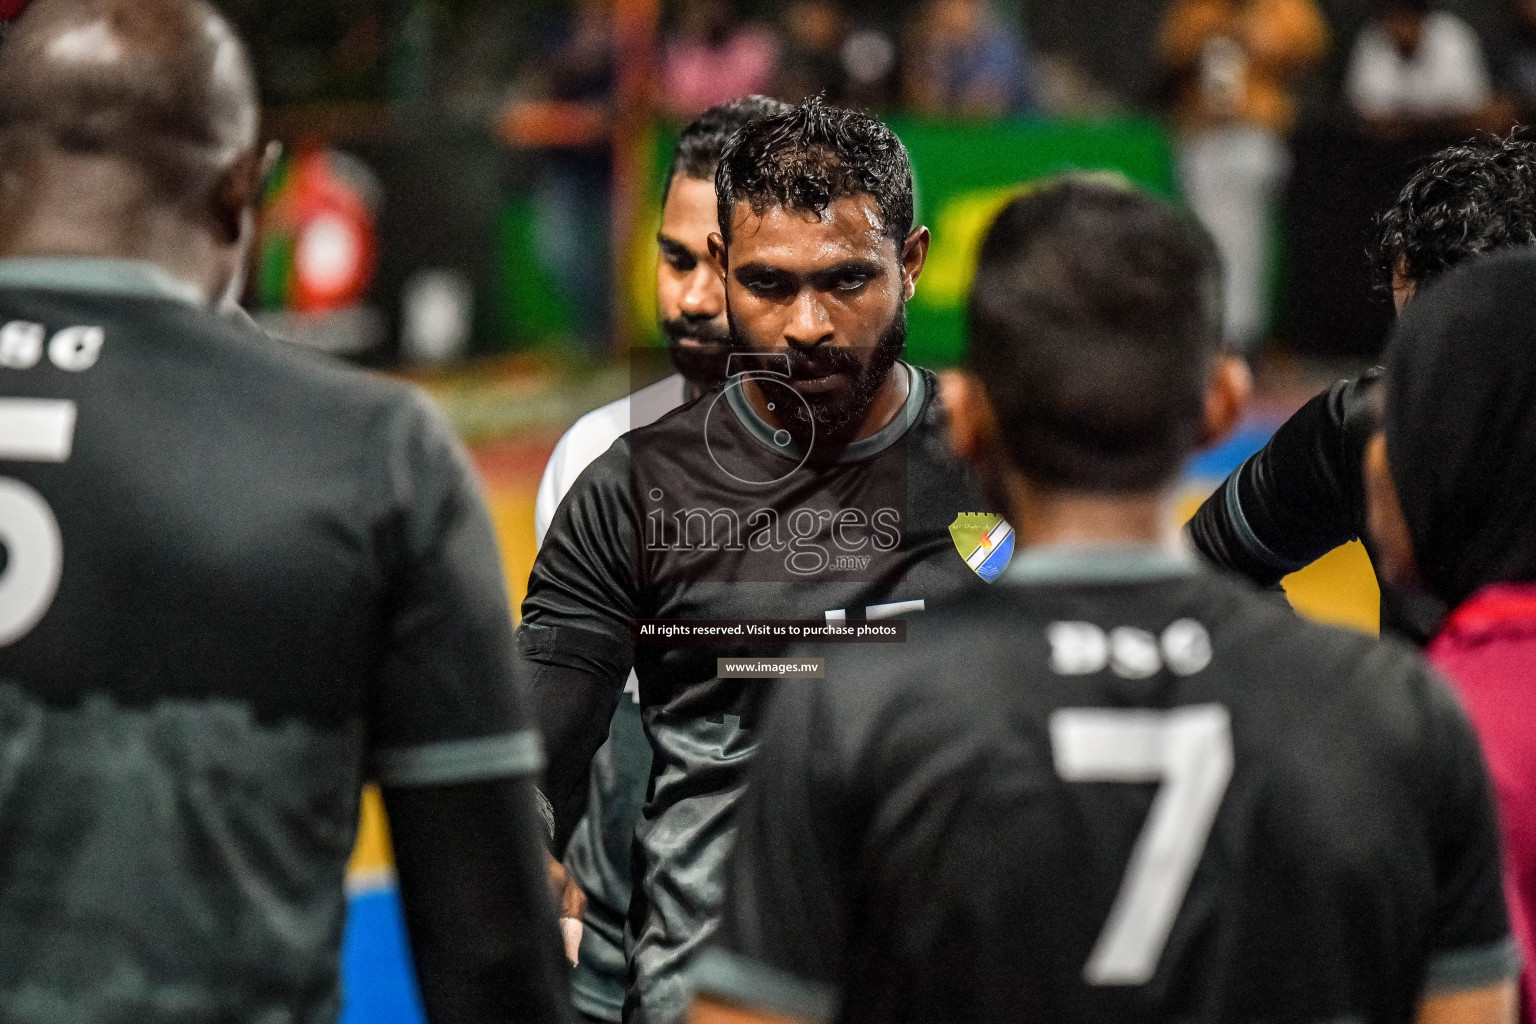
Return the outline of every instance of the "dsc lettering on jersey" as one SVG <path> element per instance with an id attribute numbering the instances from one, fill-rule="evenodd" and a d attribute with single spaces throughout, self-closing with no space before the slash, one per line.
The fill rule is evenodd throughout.
<path id="1" fill-rule="evenodd" d="M 1094 623 L 1082 621 L 1056 621 L 1047 626 L 1046 636 L 1051 648 L 1051 669 L 1059 675 L 1091 675 L 1107 668 L 1122 678 L 1139 679 L 1154 676 L 1165 666 L 1176 675 L 1189 676 L 1206 669 L 1212 658 L 1212 644 L 1206 627 L 1195 619 L 1184 618 L 1171 623 L 1159 637 L 1144 629 L 1122 626 L 1107 630 Z"/>
<path id="2" fill-rule="evenodd" d="M 857 508 L 823 509 L 800 507 L 784 512 L 769 506 L 742 512 L 728 507 L 667 509 L 663 503 L 666 495 L 661 488 L 652 488 L 646 495 L 656 506 L 645 510 L 644 545 L 651 552 L 720 552 L 783 553 L 783 567 L 796 576 L 813 576 L 830 569 L 867 568 L 870 559 L 852 557 L 858 552 L 891 552 L 902 544 L 901 511 L 886 506 L 869 511 Z"/>
<path id="3" fill-rule="evenodd" d="M 55 333 L 46 345 L 49 360 L 58 368 L 70 372 L 79 372 L 90 369 L 98 361 L 105 339 L 104 328 L 97 326 L 77 325 L 64 328 Z M 46 327 L 42 324 L 17 320 L 0 325 L 0 367 L 19 370 L 30 370 L 39 363 L 45 350 Z"/>

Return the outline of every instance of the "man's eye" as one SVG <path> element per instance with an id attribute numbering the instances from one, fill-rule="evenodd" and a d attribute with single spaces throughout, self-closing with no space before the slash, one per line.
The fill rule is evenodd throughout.
<path id="1" fill-rule="evenodd" d="M 744 286 L 755 296 L 767 298 L 781 295 L 786 293 L 788 289 L 784 282 L 771 278 L 753 278 L 743 282 Z"/>
<path id="2" fill-rule="evenodd" d="M 870 279 L 865 275 L 843 275 L 836 280 L 834 287 L 840 291 L 854 291 L 859 289 L 866 285 Z"/>
<path id="3" fill-rule="evenodd" d="M 697 262 L 692 256 L 684 253 L 670 253 L 665 256 L 666 261 L 671 268 L 680 272 L 687 272 L 696 268 Z"/>

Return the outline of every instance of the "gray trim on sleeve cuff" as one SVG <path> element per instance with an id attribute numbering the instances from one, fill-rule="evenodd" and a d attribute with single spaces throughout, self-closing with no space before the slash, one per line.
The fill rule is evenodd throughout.
<path id="1" fill-rule="evenodd" d="M 546 828 L 548 840 L 553 841 L 556 833 L 556 826 L 553 807 L 551 802 L 541 789 L 535 788 L 536 806 L 541 820 Z"/>
<path id="2" fill-rule="evenodd" d="M 382 748 L 373 753 L 373 767 L 376 780 L 384 787 L 420 787 L 477 782 L 536 773 L 544 767 L 544 759 L 539 734 L 531 729 L 491 736 L 441 742 L 408 747 Z"/>
<path id="3" fill-rule="evenodd" d="M 1483 988 L 1516 978 L 1519 974 L 1521 957 L 1516 940 L 1510 937 L 1494 944 L 1448 951 L 1435 955 L 1428 965 L 1424 986 L 1426 994 L 1438 994 Z"/>
<path id="4" fill-rule="evenodd" d="M 1254 456 L 1250 456 L 1225 482 L 1226 491 L 1224 503 L 1237 536 L 1252 555 L 1269 564 L 1272 568 L 1289 574 L 1305 567 L 1309 562 L 1285 558 L 1272 550 L 1257 536 L 1241 507 L 1238 491 L 1242 473 Z"/>
<path id="5" fill-rule="evenodd" d="M 809 981 L 761 962 L 718 948 L 705 950 L 691 973 L 696 992 L 727 1002 L 766 1011 L 813 1024 L 825 1024 L 833 1019 L 839 1006 L 839 994 L 833 986 Z"/>

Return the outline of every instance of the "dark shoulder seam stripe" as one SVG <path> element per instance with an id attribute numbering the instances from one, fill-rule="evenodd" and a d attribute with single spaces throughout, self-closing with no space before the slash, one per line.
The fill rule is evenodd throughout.
<path id="1" fill-rule="evenodd" d="M 770 965 L 716 947 L 705 951 L 691 973 L 696 991 L 739 1005 L 765 1010 L 812 1024 L 826 1024 L 834 1019 L 839 1005 L 839 993 L 834 986 L 809 981 Z"/>
<path id="2" fill-rule="evenodd" d="M 1424 986 L 1426 994 L 1438 994 L 1482 988 L 1513 979 L 1519 976 L 1521 958 L 1517 942 L 1512 936 L 1490 945 L 1441 952 L 1433 956 L 1428 964 Z"/>
<path id="3" fill-rule="evenodd" d="M 374 776 L 380 785 L 387 787 L 421 787 L 476 782 L 538 773 L 545 764 L 539 734 L 531 729 L 497 735 L 404 747 L 382 748 L 373 753 Z"/>

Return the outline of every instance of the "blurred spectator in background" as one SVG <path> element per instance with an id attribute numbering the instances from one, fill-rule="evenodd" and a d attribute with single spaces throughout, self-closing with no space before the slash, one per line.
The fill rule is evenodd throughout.
<path id="1" fill-rule="evenodd" d="M 849 79 L 842 51 L 848 32 L 846 16 L 835 0 L 793 0 L 784 10 L 782 22 L 785 44 L 775 92 L 784 100 L 797 103 L 819 93 L 832 103 L 843 104 L 848 91 Z"/>
<path id="2" fill-rule="evenodd" d="M 1532 114 L 1536 112 L 1536 0 L 1514 0 L 1515 22 L 1511 50 L 1505 66 L 1505 83 L 1523 121 L 1529 121 Z"/>
<path id="3" fill-rule="evenodd" d="M 854 29 L 846 35 L 840 48 L 840 56 L 847 78 L 844 105 L 865 109 L 881 107 L 893 102 L 896 97 L 896 81 L 897 47 L 890 35 L 879 29 L 867 26 Z"/>
<path id="4" fill-rule="evenodd" d="M 1177 129 L 1179 174 L 1188 202 L 1216 240 L 1225 264 L 1225 317 L 1227 338 L 1241 349 L 1251 350 L 1264 333 L 1268 308 L 1267 277 L 1271 211 L 1290 169 L 1284 138 L 1295 118 L 1295 89 L 1327 53 L 1329 30 L 1314 0 L 1178 0 L 1168 10 L 1159 39 L 1159 57 L 1171 88 Z"/>
<path id="5" fill-rule="evenodd" d="M 1479 39 L 1467 22 L 1448 12 L 1432 10 L 1428 0 L 1379 0 L 1372 18 L 1358 35 L 1346 74 L 1346 95 L 1358 114 L 1382 127 L 1408 127 L 1478 115 L 1493 98 L 1490 78 Z"/>
<path id="6" fill-rule="evenodd" d="M 1033 63 L 1035 98 L 1041 113 L 1047 116 L 1070 117 L 1101 116 L 1123 112 L 1128 103 L 1094 73 L 1078 54 L 1062 50 L 1036 53 Z"/>
<path id="7" fill-rule="evenodd" d="M 853 27 L 839 0 L 795 0 L 786 7 L 782 21 L 784 48 L 774 94 L 785 101 L 798 102 L 818 94 L 824 96 L 829 102 L 863 108 L 883 106 L 890 102 L 897 47 L 887 34 L 873 27 Z"/>
<path id="8" fill-rule="evenodd" d="M 1034 107 L 1027 54 L 1021 33 L 1001 21 L 985 0 L 928 0 L 920 12 L 909 40 L 904 83 L 905 102 L 917 113 L 978 117 L 992 117 L 1027 111 Z"/>
<path id="9" fill-rule="evenodd" d="M 659 103 L 664 112 L 688 121 L 706 109 L 740 96 L 772 92 L 780 45 L 770 28 L 742 23 L 730 4 L 723 0 L 682 0 L 673 28 L 662 44 Z"/>
<path id="10" fill-rule="evenodd" d="M 576 340 L 595 354 L 606 351 L 611 311 L 610 263 L 610 193 L 612 162 L 608 133 L 615 76 L 611 0 L 576 0 L 573 11 L 550 28 L 540 52 L 549 56 L 532 64 L 522 84 L 526 99 L 512 108 L 507 133 L 519 145 L 542 148 L 547 156 L 535 187 L 534 214 L 540 257 L 573 309 Z"/>

